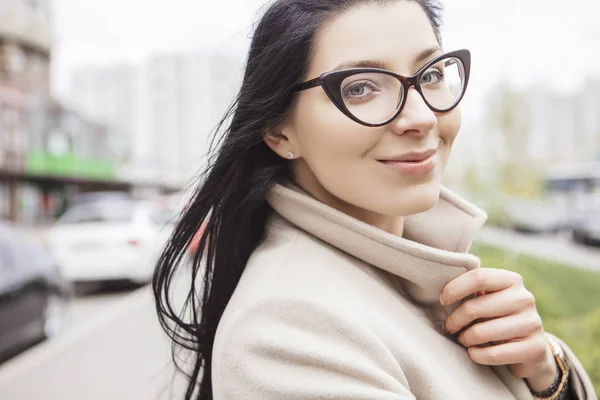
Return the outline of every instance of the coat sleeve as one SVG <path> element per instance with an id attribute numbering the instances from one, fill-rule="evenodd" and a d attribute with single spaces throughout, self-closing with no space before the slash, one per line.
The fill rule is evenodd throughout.
<path id="1" fill-rule="evenodd" d="M 367 400 L 416 400 L 411 393 L 405 376 L 398 364 L 387 349 L 358 316 L 356 310 L 329 310 L 316 302 L 302 300 L 272 299 L 259 302 L 230 316 L 223 326 L 219 325 L 213 352 L 212 375 L 213 396 L 215 400 L 270 400 L 340 399 Z"/>
<path id="2" fill-rule="evenodd" d="M 595 392 L 593 384 L 589 376 L 584 369 L 582 365 L 570 348 L 561 340 L 552 334 L 549 335 L 559 343 L 565 354 L 569 366 L 570 374 L 570 379 L 569 383 L 576 400 L 597 400 L 598 398 Z"/>

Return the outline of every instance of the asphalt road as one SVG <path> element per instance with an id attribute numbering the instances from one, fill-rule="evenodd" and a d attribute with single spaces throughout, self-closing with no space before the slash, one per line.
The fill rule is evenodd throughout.
<path id="1" fill-rule="evenodd" d="M 76 298 L 69 308 L 64 332 L 58 337 L 40 344 L 0 366 L 0 400 L 148 400 L 181 399 L 186 384 L 180 374 L 176 374 L 171 360 L 170 343 L 159 326 L 150 289 L 146 286 L 135 290 L 111 290 Z M 600 248 L 588 247 L 573 243 L 567 235 L 529 235 L 501 229 L 486 227 L 480 233 L 477 240 L 505 248 L 510 252 L 528 254 L 557 261 L 600 272 Z M 183 293 L 179 290 L 178 301 Z"/>
<path id="2" fill-rule="evenodd" d="M 484 227 L 477 236 L 476 240 L 480 242 L 500 247 L 505 249 L 509 252 L 530 255 L 567 264 L 584 269 L 595 271 L 600 273 L 600 247 L 587 246 L 575 243 L 571 239 L 569 233 L 551 234 L 528 234 L 516 232 L 512 230 L 490 227 Z"/>
<path id="3" fill-rule="evenodd" d="M 90 400 L 181 399 L 184 386 L 181 377 L 177 378 L 171 361 L 170 346 L 157 321 L 152 297 L 148 286 L 131 292 L 107 293 L 76 299 L 69 311 L 67 327 L 61 336 L 42 343 L 0 366 L 0 400 Z"/>

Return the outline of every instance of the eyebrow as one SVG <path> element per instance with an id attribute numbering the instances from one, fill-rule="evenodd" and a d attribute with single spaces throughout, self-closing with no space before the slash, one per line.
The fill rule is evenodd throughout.
<path id="1" fill-rule="evenodd" d="M 343 63 L 337 66 L 333 71 L 354 68 L 370 68 L 385 69 L 389 69 L 386 63 L 380 60 L 372 60 L 366 59 L 364 60 L 354 61 Z M 435 47 L 428 48 L 418 53 L 413 62 L 415 64 L 421 63 L 428 58 L 437 53 L 442 51 L 439 46 L 433 46 Z"/>
<path id="2" fill-rule="evenodd" d="M 334 71 L 352 68 L 370 68 L 387 69 L 385 63 L 379 60 L 361 60 L 357 61 L 354 61 L 341 64 L 332 71 Z"/>
<path id="3" fill-rule="evenodd" d="M 424 61 L 433 55 L 439 52 L 439 53 L 443 52 L 439 46 L 435 46 L 424 50 L 417 55 L 414 61 L 414 65 L 420 63 Z"/>

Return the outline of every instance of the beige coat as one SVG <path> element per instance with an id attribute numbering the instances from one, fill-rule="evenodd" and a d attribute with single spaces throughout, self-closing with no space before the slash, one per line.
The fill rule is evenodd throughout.
<path id="1" fill-rule="evenodd" d="M 480 267 L 479 259 L 467 253 L 474 236 L 486 219 L 485 213 L 444 188 L 439 201 L 431 211 L 405 219 L 405 238 L 395 236 L 361 222 L 322 204 L 296 188 L 276 186 L 267 198 L 275 212 L 268 223 L 266 239 L 252 255 L 218 328 L 213 354 L 212 380 L 215 400 L 351 399 L 395 400 L 406 399 L 431 400 L 457 400 L 480 399 L 488 400 L 531 399 L 531 395 L 524 381 L 512 375 L 507 367 L 490 367 L 477 364 L 471 360 L 466 350 L 441 331 L 442 322 L 455 307 L 439 306 L 439 296 L 445 284 L 469 270 Z M 568 347 L 563 344 L 571 366 L 573 384 L 580 399 L 596 399 L 589 377 Z"/>

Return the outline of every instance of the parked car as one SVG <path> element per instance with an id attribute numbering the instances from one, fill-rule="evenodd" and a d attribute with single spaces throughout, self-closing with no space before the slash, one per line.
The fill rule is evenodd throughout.
<path id="1" fill-rule="evenodd" d="M 505 209 L 509 225 L 514 229 L 521 232 L 536 233 L 556 233 L 568 227 L 569 223 L 569 218 L 568 209 L 559 203 L 548 200 L 536 199 L 538 200 L 517 198 L 507 201 Z"/>
<path id="2" fill-rule="evenodd" d="M 0 360 L 4 360 L 35 343 L 45 338 L 53 337 L 59 333 L 63 325 L 67 305 L 72 292 L 71 286 L 64 280 L 49 253 L 42 247 L 32 241 L 10 226 L 0 223 Z"/>
<path id="3" fill-rule="evenodd" d="M 583 244 L 596 244 L 600 243 L 600 210 L 599 206 L 594 208 L 586 208 L 580 209 L 573 213 L 573 216 L 571 220 L 571 227 L 572 237 L 575 242 Z"/>
<path id="4" fill-rule="evenodd" d="M 154 267 L 173 228 L 174 216 L 172 210 L 154 201 L 137 202 L 121 200 L 117 201 L 102 201 L 77 205 L 65 213 L 52 228 L 49 235 L 49 245 L 63 275 L 71 282 L 99 282 L 120 280 L 127 280 L 136 284 L 144 284 L 150 281 L 153 273 Z"/>
<path id="5" fill-rule="evenodd" d="M 74 200 L 74 205 L 91 203 L 107 201 L 131 201 L 131 196 L 127 192 L 117 191 L 104 191 L 100 192 L 91 192 L 81 193 L 76 196 Z"/>

